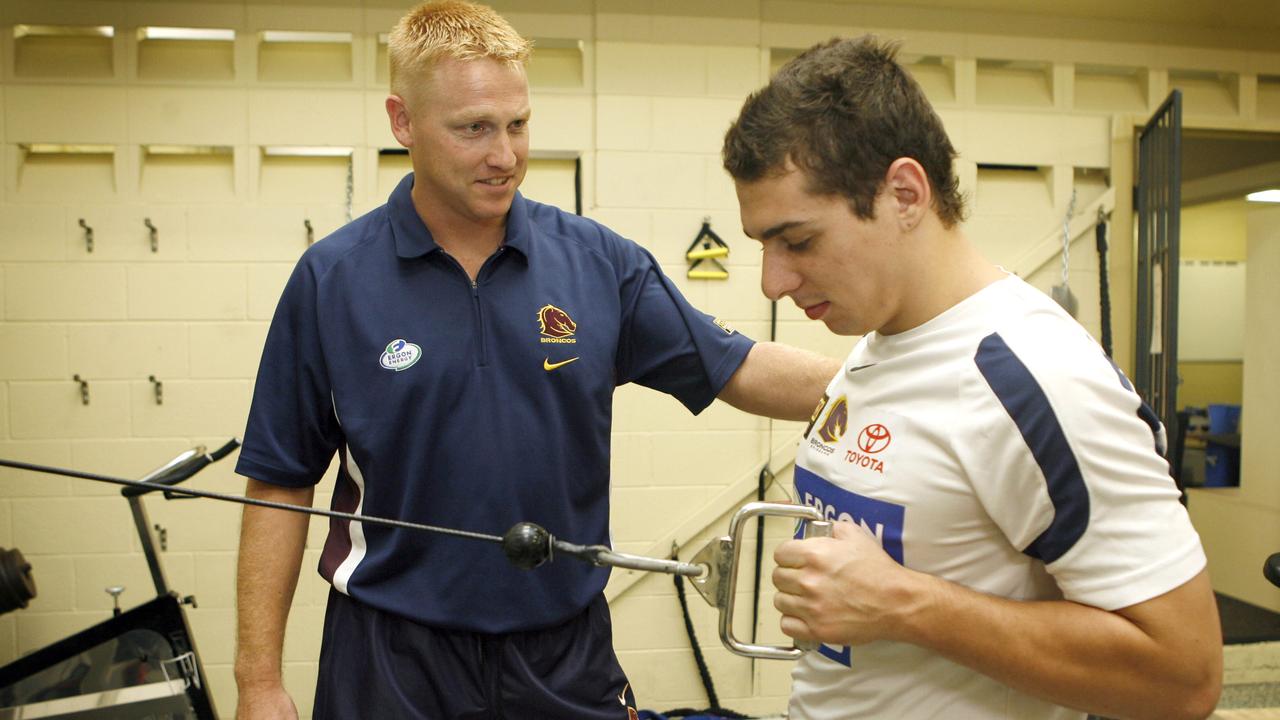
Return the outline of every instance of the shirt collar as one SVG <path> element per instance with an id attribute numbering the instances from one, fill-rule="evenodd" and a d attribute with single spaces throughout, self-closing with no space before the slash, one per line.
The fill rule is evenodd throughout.
<path id="1" fill-rule="evenodd" d="M 406 259 L 424 256 L 440 249 L 426 225 L 419 216 L 411 198 L 414 175 L 410 172 L 401 180 L 388 199 L 390 222 L 398 256 Z M 532 228 L 529 216 L 528 201 L 517 191 L 507 217 L 504 246 L 514 249 L 527 257 L 531 248 Z"/>

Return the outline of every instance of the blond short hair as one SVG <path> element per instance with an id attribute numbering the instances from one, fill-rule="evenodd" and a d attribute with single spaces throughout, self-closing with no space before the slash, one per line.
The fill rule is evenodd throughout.
<path id="1" fill-rule="evenodd" d="M 460 0 L 444 0 L 437 2 L 427 2 L 417 6 L 398 21 L 389 36 L 388 51 L 390 70 L 390 91 L 404 98 L 414 77 L 425 74 L 435 62 L 443 58 L 466 60 L 488 58 L 512 65 L 523 65 L 529 60 L 533 42 L 520 36 L 504 18 L 489 7 Z"/>

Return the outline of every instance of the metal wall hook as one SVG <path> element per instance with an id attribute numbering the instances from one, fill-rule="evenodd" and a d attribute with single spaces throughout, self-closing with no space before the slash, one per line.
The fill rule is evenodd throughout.
<path id="1" fill-rule="evenodd" d="M 79 384 L 82 404 L 87 406 L 90 405 L 88 383 L 78 374 L 73 375 L 73 380 Z"/>
<path id="2" fill-rule="evenodd" d="M 304 221 L 307 237 L 307 245 L 311 245 L 314 241 L 314 230 L 311 222 L 309 218 L 304 219 Z"/>
<path id="3" fill-rule="evenodd" d="M 150 375 L 148 379 L 152 383 L 156 405 L 160 405 L 163 404 L 163 382 L 158 380 L 155 375 Z"/>
<path id="4" fill-rule="evenodd" d="M 92 228 L 86 222 L 84 218 L 79 218 L 78 223 L 80 227 L 84 229 L 84 236 L 87 252 L 92 253 L 94 249 L 94 233 Z"/>
<path id="5" fill-rule="evenodd" d="M 151 247 L 151 251 L 154 253 L 158 252 L 158 230 L 149 217 L 144 218 L 144 225 L 148 228 L 149 232 Z"/>

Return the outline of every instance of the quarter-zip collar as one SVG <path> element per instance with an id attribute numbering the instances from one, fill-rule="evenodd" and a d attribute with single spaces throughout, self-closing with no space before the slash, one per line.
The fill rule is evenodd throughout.
<path id="1" fill-rule="evenodd" d="M 410 172 L 400 182 L 390 195 L 388 201 L 389 219 L 398 257 L 405 259 L 421 257 L 441 249 L 418 214 L 411 197 L 414 175 Z M 517 190 L 507 217 L 503 246 L 516 250 L 527 259 L 531 246 L 532 232 L 528 212 L 527 202 Z"/>

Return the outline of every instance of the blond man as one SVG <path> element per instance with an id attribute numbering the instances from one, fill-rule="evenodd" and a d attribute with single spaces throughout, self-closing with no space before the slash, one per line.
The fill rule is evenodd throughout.
<path id="1" fill-rule="evenodd" d="M 718 397 L 745 411 L 805 420 L 837 364 L 780 345 L 752 342 L 689 306 L 647 251 L 591 221 L 527 199 L 516 192 L 526 172 L 531 114 L 525 67 L 531 46 L 492 10 L 460 1 L 416 7 L 398 23 L 390 38 L 391 94 L 385 101 L 393 135 L 409 151 L 413 169 L 382 206 L 308 249 L 287 284 L 267 339 L 239 465 L 251 496 L 305 505 L 336 452 L 340 458 L 332 508 L 493 535 L 529 520 L 574 543 L 608 543 L 610 406 L 615 387 L 631 381 L 671 394 L 696 413 Z M 634 718 L 634 695 L 612 649 L 609 612 L 602 594 L 608 571 L 565 559 L 527 572 L 513 568 L 491 543 L 334 520 L 324 546 L 318 572 L 331 584 L 314 710 L 316 718 Z M 236 675 L 241 719 L 296 716 L 281 679 L 281 641 L 306 538 L 306 517 L 249 507 L 242 523 Z"/>

